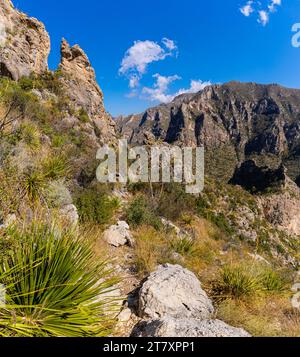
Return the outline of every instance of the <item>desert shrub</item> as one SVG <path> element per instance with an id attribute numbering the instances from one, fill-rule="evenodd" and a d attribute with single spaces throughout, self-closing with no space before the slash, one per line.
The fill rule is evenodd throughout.
<path id="1" fill-rule="evenodd" d="M 90 120 L 88 113 L 82 108 L 79 111 L 78 115 L 78 119 L 82 122 L 84 123 L 88 123 Z"/>
<path id="2" fill-rule="evenodd" d="M 207 199 L 204 195 L 201 195 L 197 198 L 196 203 L 196 207 L 197 213 L 201 216 L 206 216 L 206 212 L 210 207 L 210 206 Z"/>
<path id="3" fill-rule="evenodd" d="M 67 135 L 55 133 L 55 134 L 52 135 L 52 143 L 53 147 L 57 148 L 61 147 L 67 143 L 68 139 Z"/>
<path id="4" fill-rule="evenodd" d="M 255 299 L 248 303 L 244 301 L 233 299 L 225 300 L 220 303 L 217 310 L 217 318 L 218 318 L 236 327 L 242 327 L 248 331 L 252 336 L 293 337 L 300 337 L 300 315 L 298 309 L 292 309 L 290 299 L 282 296 L 272 295 L 259 299 Z"/>
<path id="5" fill-rule="evenodd" d="M 183 214 L 180 216 L 180 220 L 184 225 L 189 226 L 191 226 L 194 220 L 194 217 L 191 215 L 187 214 Z"/>
<path id="6" fill-rule="evenodd" d="M 110 272 L 104 263 L 95 258 L 89 239 L 82 239 L 75 233 L 71 231 L 62 231 L 58 227 L 35 222 L 32 226 L 20 229 L 14 227 L 5 232 L 19 244 L 9 252 L 0 267 L 0 282 L 6 286 L 6 307 L 0 310 L 0 335 L 6 337 L 16 336 L 37 337 L 73 337 L 104 336 L 109 334 L 113 325 L 113 298 L 108 297 L 107 292 L 113 290 L 117 279 L 110 278 Z"/>
<path id="7" fill-rule="evenodd" d="M 29 91 L 35 88 L 35 84 L 33 78 L 27 77 L 23 77 L 19 79 L 18 83 L 22 90 L 23 89 L 25 91 Z"/>
<path id="8" fill-rule="evenodd" d="M 139 195 L 131 202 L 127 208 L 125 213 L 128 223 L 134 226 L 147 225 L 153 226 L 158 231 L 162 226 L 160 218 L 155 214 L 155 210 L 149 205 L 149 200 L 148 202 L 145 196 Z"/>
<path id="9" fill-rule="evenodd" d="M 71 194 L 64 181 L 62 180 L 59 180 L 55 181 L 51 181 L 45 189 L 43 195 L 45 197 L 47 204 L 51 207 L 62 207 L 67 205 L 72 204 L 72 198 Z"/>
<path id="10" fill-rule="evenodd" d="M 277 272 L 268 268 L 267 267 L 260 275 L 260 279 L 262 287 L 264 290 L 270 293 L 280 293 L 286 291 L 287 283 L 286 278 Z"/>
<path id="11" fill-rule="evenodd" d="M 223 213 L 217 213 L 219 214 L 212 213 L 207 215 L 207 218 L 213 223 L 223 232 L 229 236 L 233 235 L 235 232 L 235 231 L 229 223 L 228 219 L 227 219 Z"/>
<path id="12" fill-rule="evenodd" d="M 15 167 L 5 166 L 0 167 L 0 183 L 1 181 L 0 190 L 0 208 L 2 219 L 8 214 L 17 210 L 20 204 L 22 198 L 21 193 L 23 190 L 22 183 Z"/>
<path id="13" fill-rule="evenodd" d="M 173 220 L 178 220 L 184 211 L 185 214 L 195 212 L 195 196 L 186 193 L 184 185 L 173 183 L 169 183 L 171 184 L 164 185 L 162 191 L 157 191 L 156 194 L 159 198 L 157 208 L 158 214 L 168 219 Z"/>
<path id="14" fill-rule="evenodd" d="M 59 79 L 61 76 L 61 72 L 59 71 L 55 71 L 57 72 L 46 72 L 40 75 L 32 74 L 28 77 L 22 77 L 18 82 L 18 86 L 25 91 L 29 91 L 33 89 L 42 90 L 46 89 L 52 93 L 57 95 L 61 95 L 62 93 L 62 85 Z"/>
<path id="15" fill-rule="evenodd" d="M 196 212 L 195 208 L 196 206 L 196 197 L 190 194 L 186 194 L 186 189 L 184 185 L 176 183 L 153 184 L 143 183 L 134 183 L 129 186 L 129 190 L 134 193 L 139 192 L 148 197 L 148 200 L 153 208 L 154 208 L 157 214 L 166 218 L 174 221 L 179 219 L 184 211 L 185 214 L 192 214 Z"/>
<path id="16" fill-rule="evenodd" d="M 84 190 L 80 193 L 76 195 L 75 200 L 75 205 L 77 206 L 79 215 L 81 222 L 85 223 L 89 223 L 106 224 L 110 222 L 116 210 L 119 206 L 119 202 L 117 198 L 112 198 L 109 194 L 103 191 L 94 188 L 90 188 Z"/>

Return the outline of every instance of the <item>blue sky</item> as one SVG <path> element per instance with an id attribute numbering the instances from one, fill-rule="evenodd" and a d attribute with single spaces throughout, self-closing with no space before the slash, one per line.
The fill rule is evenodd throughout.
<path id="1" fill-rule="evenodd" d="M 95 0 L 78 1 L 74 0 L 14 0 L 15 6 L 44 22 L 51 37 L 52 50 L 49 61 L 50 68 L 55 69 L 59 61 L 59 47 L 62 36 L 72 44 L 78 43 L 86 52 L 96 71 L 98 82 L 104 93 L 106 109 L 114 115 L 139 112 L 162 101 L 171 100 L 174 95 L 184 90 L 197 90 L 208 82 L 221 83 L 232 80 L 249 81 L 264 83 L 277 83 L 290 87 L 300 88 L 300 49 L 291 46 L 292 30 L 293 23 L 300 23 L 300 0 L 262 0 L 258 1 L 236 0 L 153 0 L 149 1 L 133 0 L 113 0 L 109 1 Z"/>

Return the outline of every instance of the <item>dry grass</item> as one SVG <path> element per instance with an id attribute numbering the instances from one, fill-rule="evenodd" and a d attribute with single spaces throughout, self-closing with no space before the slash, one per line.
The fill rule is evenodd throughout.
<path id="1" fill-rule="evenodd" d="M 249 250 L 244 246 L 237 246 L 227 247 L 228 242 L 217 237 L 218 229 L 206 219 L 193 218 L 187 222 L 180 221 L 186 229 L 188 227 L 194 239 L 192 245 L 187 247 L 183 245 L 181 252 L 182 258 L 179 262 L 174 255 L 174 247 L 179 248 L 175 243 L 177 238 L 163 232 L 157 232 L 153 227 L 143 226 L 135 231 L 136 244 L 135 251 L 135 263 L 139 276 L 143 277 L 152 271 L 156 269 L 157 265 L 167 262 L 172 263 L 178 263 L 194 272 L 199 278 L 210 297 L 214 299 L 217 312 L 217 317 L 234 326 L 241 327 L 247 330 L 254 336 L 300 336 L 300 313 L 291 308 L 289 287 L 286 283 L 284 274 L 275 268 L 263 263 L 259 263 L 248 256 Z M 222 298 L 216 295 L 215 287 L 216 281 L 221 291 Z"/>
<path id="2" fill-rule="evenodd" d="M 229 299 L 224 301 L 218 306 L 217 317 L 235 326 L 243 327 L 254 336 L 262 336 L 266 337 L 273 336 L 279 336 L 300 337 L 300 316 L 299 312 L 292 309 L 288 297 L 272 296 L 268 297 L 258 297 L 247 302 L 233 299 Z"/>
<path id="3" fill-rule="evenodd" d="M 166 263 L 170 259 L 170 251 L 168 239 L 163 232 L 157 232 L 153 227 L 145 226 L 141 226 L 135 233 L 135 238 L 136 242 L 135 247 L 135 263 L 138 274 L 144 276 L 151 272 L 156 268 L 158 264 Z"/>

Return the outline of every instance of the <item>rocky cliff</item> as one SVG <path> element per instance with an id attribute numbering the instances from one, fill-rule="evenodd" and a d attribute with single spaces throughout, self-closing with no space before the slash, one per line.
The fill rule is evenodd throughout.
<path id="1" fill-rule="evenodd" d="M 262 165 L 270 165 L 274 167 L 284 164 L 288 170 L 288 175 L 295 180 L 299 176 L 300 154 L 300 90 L 288 89 L 275 84 L 269 85 L 262 85 L 250 83 L 231 82 L 223 85 L 213 85 L 194 95 L 188 94 L 176 98 L 172 103 L 149 109 L 142 114 L 118 118 L 118 129 L 121 134 L 126 136 L 132 143 L 151 143 L 158 139 L 172 144 L 199 145 L 204 145 L 206 149 L 207 167 L 207 172 L 226 180 L 231 178 L 237 165 L 250 158 L 254 158 Z"/>
<path id="2" fill-rule="evenodd" d="M 32 72 L 40 74 L 48 70 L 48 66 L 47 61 L 50 50 L 50 41 L 49 36 L 43 24 L 35 18 L 29 17 L 15 9 L 10 0 L 1 0 L 0 5 L 0 20 L 2 27 L 2 40 L 0 44 L 0 75 L 8 77 L 17 80 L 24 76 L 29 76 Z"/>
<path id="3" fill-rule="evenodd" d="M 71 47 L 64 38 L 61 44 L 61 62 L 59 67 L 63 74 L 62 81 L 67 94 L 74 104 L 77 109 L 83 109 L 90 117 L 101 133 L 105 140 L 114 138 L 114 128 L 115 124 L 110 115 L 105 110 L 103 100 L 103 94 L 96 80 L 95 73 L 85 52 L 77 45 Z"/>
<path id="4" fill-rule="evenodd" d="M 48 57 L 50 50 L 50 38 L 43 24 L 36 19 L 29 17 L 23 13 L 15 9 L 10 0 L 1 0 L 0 5 L 1 38 L 0 47 L 0 75 L 11 79 L 16 80 L 33 75 L 37 76 L 45 74 L 48 70 Z M 103 100 L 103 94 L 96 80 L 95 72 L 91 65 L 87 56 L 81 48 L 77 45 L 71 47 L 64 38 L 61 45 L 61 62 L 59 66 L 61 74 L 60 79 L 63 85 L 65 93 L 71 101 L 75 111 L 79 111 L 83 115 L 88 116 L 95 129 L 100 142 L 114 141 L 115 133 L 114 122 L 109 114 L 105 110 Z"/>

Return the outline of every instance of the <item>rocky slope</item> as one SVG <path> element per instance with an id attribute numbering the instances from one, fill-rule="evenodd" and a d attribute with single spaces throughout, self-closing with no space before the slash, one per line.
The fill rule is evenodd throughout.
<path id="1" fill-rule="evenodd" d="M 118 132 L 127 138 L 133 144 L 151 144 L 162 141 L 171 144 L 205 147 L 206 174 L 214 179 L 243 186 L 247 190 L 257 194 L 273 190 L 273 195 L 267 199 L 268 208 L 264 210 L 267 219 L 276 226 L 291 234 L 300 234 L 298 215 L 300 211 L 299 188 L 295 185 L 289 185 L 290 190 L 285 187 L 286 181 L 293 181 L 299 184 L 300 168 L 300 90 L 284 88 L 278 85 L 261 85 L 253 83 L 230 82 L 226 84 L 209 86 L 197 94 L 180 95 L 172 103 L 148 109 L 145 113 L 126 117 L 117 118 L 117 124 Z M 285 192 L 277 195 L 276 191 L 281 190 Z M 276 211 L 276 207 L 280 214 L 270 213 Z M 259 202 L 267 202 L 263 197 Z M 292 191 L 293 195 L 286 192 Z"/>

